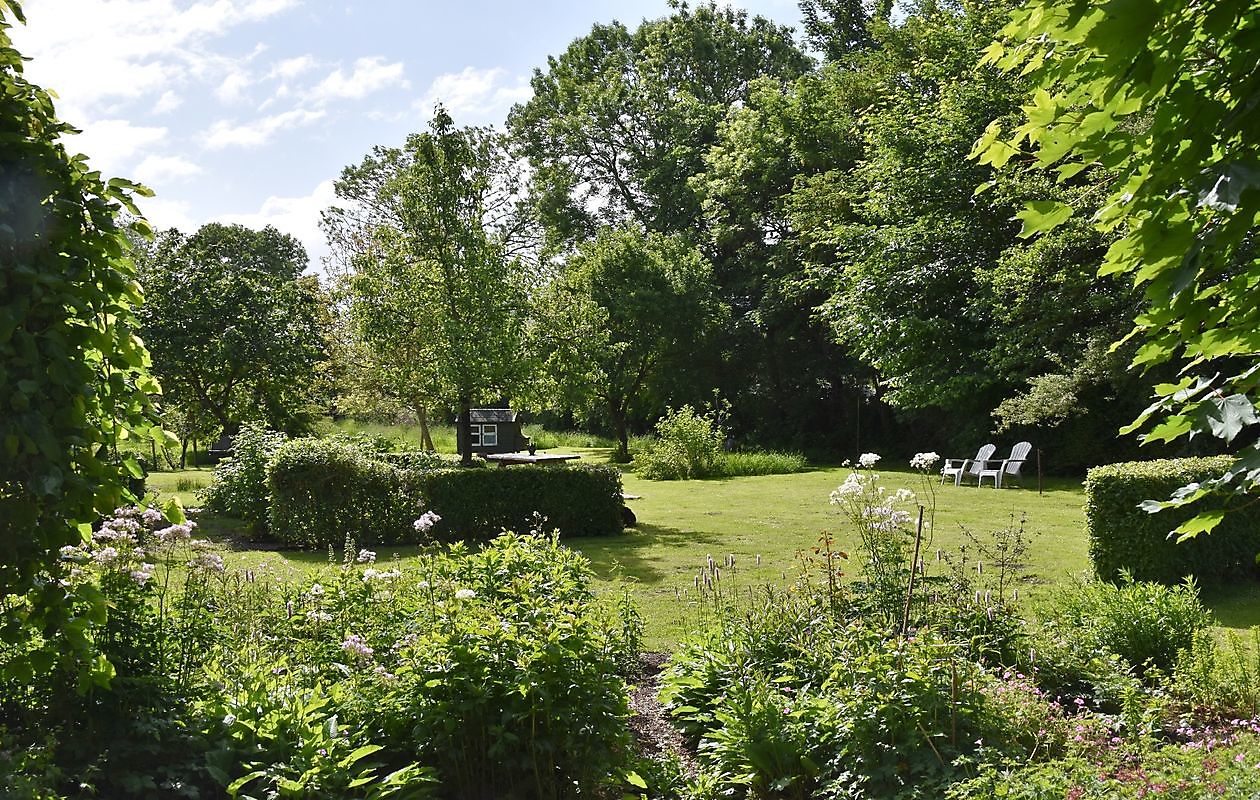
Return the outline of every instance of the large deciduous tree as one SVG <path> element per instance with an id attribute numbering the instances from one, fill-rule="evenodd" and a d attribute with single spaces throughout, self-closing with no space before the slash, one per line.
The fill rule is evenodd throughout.
<path id="1" fill-rule="evenodd" d="M 670 371 L 687 372 L 690 353 L 695 353 L 720 319 L 721 309 L 714 292 L 710 268 L 697 249 L 680 236 L 647 232 L 636 226 L 603 229 L 569 258 L 560 276 L 547 289 L 540 303 L 536 326 L 537 350 L 544 355 L 545 370 L 571 400 L 593 400 L 602 405 L 610 417 L 618 443 L 617 457 L 628 460 L 628 423 L 653 389 L 667 383 Z"/>
<path id="2" fill-rule="evenodd" d="M 1072 0 L 1033 0 L 1015 10 L 1001 36 L 986 52 L 984 63 L 1029 74 L 1038 85 L 1016 122 L 994 121 L 972 153 L 983 163 L 1004 167 L 1029 160 L 1066 182 L 1099 164 L 1112 174 L 1108 196 L 1090 220 L 1113 238 L 1100 273 L 1127 276 L 1145 297 L 1130 337 L 1141 343 L 1131 364 L 1140 371 L 1175 364 L 1182 375 L 1156 385 L 1156 399 L 1131 428 L 1159 420 L 1143 437 L 1147 442 L 1164 442 L 1204 434 L 1216 437 L 1239 452 L 1235 465 L 1218 480 L 1186 488 L 1170 504 L 1182 506 L 1216 490 L 1247 498 L 1260 488 L 1260 449 L 1254 436 L 1260 425 L 1260 259 L 1257 229 L 1260 225 L 1260 20 L 1253 0 L 1188 3 L 1177 0 L 1083 3 Z M 1021 212 L 1026 236 L 1063 228 L 1080 209 L 1048 198 L 1030 204 Z M 1178 529 L 1184 537 L 1213 529 L 1223 514 L 1218 512 L 1198 514 Z"/>
<path id="3" fill-rule="evenodd" d="M 811 65 L 792 39 L 790 31 L 759 17 L 749 20 L 746 13 L 711 3 L 692 8 L 673 3 L 674 12 L 665 18 L 645 22 L 632 32 L 619 22 L 596 26 L 532 77 L 533 98 L 511 111 L 508 125 L 532 165 L 539 209 L 552 237 L 566 243 L 591 237 L 600 225 L 632 222 L 658 232 L 689 232 L 701 221 L 699 201 L 686 180 L 703 170 L 703 159 L 727 110 L 747 99 L 750 83 L 758 77 L 796 78 Z"/>
<path id="4" fill-rule="evenodd" d="M 244 420 L 261 420 L 276 428 L 296 433 L 309 427 L 317 367 L 325 357 L 325 326 L 321 324 L 323 299 L 316 278 L 302 275 L 308 259 L 299 241 L 270 227 L 257 231 L 242 226 L 209 223 L 188 237 L 173 229 L 160 235 L 152 246 L 139 252 L 139 278 L 150 300 L 140 312 L 143 336 L 153 355 L 154 368 L 171 402 L 193 417 L 213 420 L 226 434 L 234 434 Z"/>
<path id="5" fill-rule="evenodd" d="M 469 460 L 468 413 L 474 403 L 493 401 L 518 393 L 531 367 L 523 346 L 527 290 L 534 274 L 533 242 L 527 216 L 521 212 L 521 163 L 510 153 L 502 136 L 486 128 L 457 128 L 449 114 L 439 106 L 426 132 L 410 135 L 402 148 L 377 147 L 361 164 L 345 169 L 335 188 L 344 205 L 325 212 L 324 225 L 347 268 L 346 282 L 351 316 L 381 368 L 389 373 L 384 382 L 413 407 L 423 402 L 458 406 L 465 461 Z"/>

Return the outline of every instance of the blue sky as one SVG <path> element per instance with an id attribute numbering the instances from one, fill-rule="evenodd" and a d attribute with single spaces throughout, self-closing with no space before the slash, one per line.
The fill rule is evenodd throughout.
<path id="1" fill-rule="evenodd" d="M 208 221 L 240 222 L 257 228 L 269 223 L 302 239 L 315 262 L 326 251 L 318 227 L 318 212 L 333 201 L 332 181 L 344 166 L 358 162 L 376 144 L 394 145 L 425 125 L 435 102 L 443 101 L 459 124 L 501 124 L 512 105 L 529 97 L 529 74 L 597 23 L 616 19 L 630 25 L 669 13 L 665 0 L 490 2 L 443 2 L 386 0 L 352 4 L 312 0 L 27 0 L 23 5 L 29 24 L 11 30 L 17 48 L 29 58 L 29 79 L 57 93 L 59 116 L 84 130 L 67 144 L 108 176 L 122 176 L 145 182 L 158 194 L 140 207 L 155 225 L 190 231 Z M 748 0 L 734 5 L 791 26 L 800 24 L 795 0 Z"/>

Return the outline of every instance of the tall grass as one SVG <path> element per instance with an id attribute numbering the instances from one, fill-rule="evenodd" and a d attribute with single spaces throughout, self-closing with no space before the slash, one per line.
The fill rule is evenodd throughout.
<path id="1" fill-rule="evenodd" d="M 807 471 L 810 466 L 803 454 L 794 452 L 756 451 L 754 452 L 725 452 L 720 455 L 714 467 L 715 477 L 732 477 L 787 474 Z"/>

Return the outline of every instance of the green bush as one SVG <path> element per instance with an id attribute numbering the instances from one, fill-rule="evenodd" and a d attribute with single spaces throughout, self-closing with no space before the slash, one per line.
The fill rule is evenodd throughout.
<path id="1" fill-rule="evenodd" d="M 1203 606 L 1191 581 L 1175 587 L 1149 582 L 1135 582 L 1126 575 L 1120 585 L 1099 582 L 1083 583 L 1061 591 L 1056 597 L 1050 616 L 1064 631 L 1070 631 L 1074 646 L 1085 651 L 1117 655 L 1140 676 L 1149 677 L 1153 669 L 1167 676 L 1176 664 L 1179 652 L 1190 648 L 1198 635 L 1212 624 L 1211 614 Z"/>
<path id="2" fill-rule="evenodd" d="M 689 404 L 670 411 L 656 424 L 658 438 L 635 457 L 635 471 L 642 477 L 653 480 L 672 480 L 711 477 L 721 455 L 722 433 L 713 417 L 697 412 Z"/>
<path id="3" fill-rule="evenodd" d="M 376 453 L 371 457 L 407 471 L 418 471 L 456 466 L 458 459 L 447 458 L 436 452 L 420 450 L 408 450 L 399 452 L 386 452 Z"/>
<path id="4" fill-rule="evenodd" d="M 417 536 L 413 523 L 423 510 L 408 472 L 372 458 L 354 446 L 332 440 L 297 439 L 281 446 L 269 465 L 268 482 L 270 493 L 270 529 L 273 536 L 287 545 L 314 548 L 340 545 L 348 538 L 362 544 L 394 544 L 415 541 Z"/>
<path id="5" fill-rule="evenodd" d="M 214 471 L 212 484 L 199 494 L 206 509 L 240 518 L 258 529 L 264 527 L 268 520 L 268 474 L 270 462 L 287 438 L 283 433 L 271 430 L 261 423 L 245 423 L 233 440 L 233 454 L 218 465 Z"/>
<path id="6" fill-rule="evenodd" d="M 1217 457 L 1121 463 L 1090 469 L 1086 482 L 1086 516 L 1090 553 L 1096 574 L 1104 580 L 1116 581 L 1121 570 L 1128 570 L 1135 579 L 1174 584 L 1191 574 L 1202 582 L 1226 580 L 1256 573 L 1256 557 L 1260 550 L 1260 506 L 1254 505 L 1229 513 L 1213 532 L 1178 544 L 1168 533 L 1198 512 L 1212 507 L 1209 499 L 1191 509 L 1168 509 L 1152 515 L 1138 507 L 1145 500 L 1166 500 L 1179 487 L 1221 475 L 1233 461 L 1227 457 Z"/>
<path id="7" fill-rule="evenodd" d="M 425 505 L 442 518 L 429 533 L 436 539 L 444 541 L 466 540 L 481 541 L 492 539 L 503 530 L 557 529 L 563 537 L 614 535 L 623 529 L 620 471 L 608 466 L 576 465 L 563 467 L 519 466 L 490 469 L 441 469 L 416 473 L 414 480 Z"/>

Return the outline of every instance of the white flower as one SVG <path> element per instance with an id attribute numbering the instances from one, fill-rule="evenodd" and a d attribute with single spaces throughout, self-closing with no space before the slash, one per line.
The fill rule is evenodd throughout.
<path id="1" fill-rule="evenodd" d="M 152 508 L 148 508 L 142 513 L 141 517 L 144 523 L 151 526 L 155 526 L 163 522 L 165 518 L 159 510 Z"/>
<path id="2" fill-rule="evenodd" d="M 367 645 L 365 641 L 357 634 L 350 634 L 341 644 L 341 648 L 346 652 L 360 659 L 365 659 L 369 657 L 374 653 L 374 649 Z"/>
<path id="3" fill-rule="evenodd" d="M 95 562 L 102 566 L 107 566 L 112 564 L 119 558 L 119 552 L 115 547 L 107 546 L 95 552 L 92 557 Z"/>
<path id="4" fill-rule="evenodd" d="M 941 458 L 936 452 L 919 452 L 911 459 L 910 466 L 915 469 L 925 471 L 930 470 L 935 463 Z"/>
<path id="5" fill-rule="evenodd" d="M 366 583 L 376 578 L 380 575 L 379 571 L 373 568 L 366 568 L 363 573 L 363 581 Z"/>
<path id="6" fill-rule="evenodd" d="M 831 493 L 830 498 L 832 504 L 839 504 L 847 497 L 853 497 L 861 495 L 864 490 L 864 486 L 861 477 L 855 473 L 851 473 L 841 485 Z"/>
<path id="7" fill-rule="evenodd" d="M 361 549 L 358 553 L 356 560 L 359 563 L 375 563 L 377 555 L 375 552 L 365 549 Z"/>
<path id="8" fill-rule="evenodd" d="M 233 714 L 229 713 L 224 716 L 222 721 L 225 726 L 231 726 L 237 721 L 237 717 Z"/>
<path id="9" fill-rule="evenodd" d="M 476 597 L 475 591 L 466 588 L 464 589 L 460 589 L 454 593 L 455 599 L 460 600 L 468 600 Z"/>
<path id="10" fill-rule="evenodd" d="M 865 453 L 860 456 L 858 463 L 861 468 L 872 468 L 881 458 L 877 453 Z"/>
<path id="11" fill-rule="evenodd" d="M 896 490 L 895 499 L 898 502 L 904 503 L 913 502 L 916 496 L 914 492 L 904 488 Z"/>
<path id="12" fill-rule="evenodd" d="M 186 541 L 191 537 L 192 523 L 184 523 L 169 526 L 169 527 L 156 531 L 155 536 L 161 543 L 175 543 Z"/>
<path id="13" fill-rule="evenodd" d="M 62 558 L 73 559 L 83 555 L 82 551 L 79 547 L 71 545 L 67 545 L 62 547 L 61 547 L 59 552 Z"/>
<path id="14" fill-rule="evenodd" d="M 202 569 L 213 572 L 223 572 L 225 568 L 224 562 L 221 556 L 215 553 L 208 553 L 204 552 L 198 554 L 186 564 L 191 568 L 198 569 Z"/>
<path id="15" fill-rule="evenodd" d="M 325 612 L 312 610 L 307 612 L 306 617 L 307 621 L 312 622 L 329 622 L 333 619 L 332 615 Z"/>
<path id="16" fill-rule="evenodd" d="M 317 598 L 324 595 L 325 591 L 321 584 L 317 583 L 313 583 L 307 591 L 308 596 Z"/>
<path id="17" fill-rule="evenodd" d="M 131 571 L 130 576 L 135 583 L 142 586 L 146 584 L 151 579 L 154 565 L 150 563 L 142 563 L 140 567 Z"/>
<path id="18" fill-rule="evenodd" d="M 413 526 L 416 531 L 420 533 L 428 533 L 436 523 L 440 521 L 441 517 L 433 511 L 427 511 L 414 521 Z"/>

